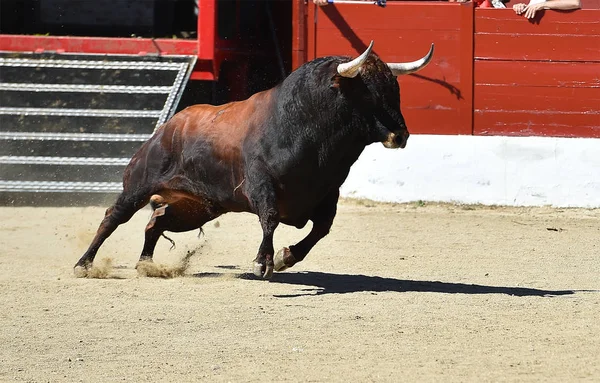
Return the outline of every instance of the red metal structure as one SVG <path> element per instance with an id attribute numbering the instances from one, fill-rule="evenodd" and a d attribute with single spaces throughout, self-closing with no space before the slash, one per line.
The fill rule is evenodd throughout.
<path id="1" fill-rule="evenodd" d="M 117 37 L 113 38 L 99 37 L 63 36 L 51 36 L 6 34 L 0 35 L 0 50 L 9 51 L 29 51 L 34 52 L 53 51 L 61 53 L 125 54 L 144 55 L 148 54 L 175 55 L 197 55 L 198 63 L 192 78 L 200 80 L 215 80 L 218 75 L 219 63 L 227 56 L 225 52 L 228 44 L 216 38 L 215 30 L 216 20 L 216 0 L 202 0 L 199 4 L 199 13 L 197 22 L 198 30 L 198 39 L 133 38 Z"/>
<path id="2" fill-rule="evenodd" d="M 10 33 L 0 34 L 0 51 L 31 52 L 49 52 L 82 54 L 167 55 L 192 55 L 197 57 L 196 64 L 190 80 L 217 81 L 224 63 L 234 65 L 237 75 L 226 80 L 231 91 L 230 98 L 237 99 L 247 96 L 247 72 L 253 62 L 283 62 L 281 55 L 289 35 L 280 25 L 288 25 L 290 4 L 286 5 L 276 1 L 270 1 L 216 0 L 197 0 L 197 7 L 196 35 L 192 38 L 140 37 L 103 37 L 83 35 L 54 35 Z M 228 30 L 224 37 L 219 31 L 225 23 Z M 254 14 L 243 14 L 247 8 L 255 9 Z M 275 79 L 280 79 L 280 69 L 276 69 Z M 233 26 L 228 24 L 228 19 L 236 20 Z M 37 7 L 44 1 L 51 2 L 51 0 L 38 0 Z M 145 3 L 159 2 L 165 0 L 149 0 Z M 193 4 L 195 0 L 188 0 L 189 5 Z M 39 14 L 39 9 L 33 12 Z M 5 9 L 7 4 L 2 4 Z M 130 0 L 134 3 L 138 0 Z M 276 44 L 281 46 L 272 47 Z"/>

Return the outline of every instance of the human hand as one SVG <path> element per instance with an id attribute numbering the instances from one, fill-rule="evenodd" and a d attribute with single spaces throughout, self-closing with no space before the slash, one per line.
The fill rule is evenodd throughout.
<path id="1" fill-rule="evenodd" d="M 323 6 L 328 4 L 328 0 L 313 0 L 313 3 L 320 6 Z"/>
<path id="2" fill-rule="evenodd" d="M 526 6 L 524 12 L 524 16 L 529 19 L 530 19 L 534 18 L 537 11 L 544 8 L 544 3 L 537 3 L 537 4 L 530 5 L 532 4 Z"/>
<path id="3" fill-rule="evenodd" d="M 524 12 L 527 5 L 523 3 L 518 3 L 513 5 L 513 9 L 516 13 L 516 14 L 520 15 Z"/>

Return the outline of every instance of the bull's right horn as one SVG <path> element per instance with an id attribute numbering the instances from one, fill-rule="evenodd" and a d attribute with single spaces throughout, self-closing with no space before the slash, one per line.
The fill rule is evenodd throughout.
<path id="1" fill-rule="evenodd" d="M 365 62 L 372 49 L 374 43 L 372 40 L 369 46 L 360 56 L 353 60 L 347 63 L 339 64 L 337 68 L 339 74 L 344 77 L 353 78 L 357 76 L 361 67 Z"/>
<path id="2" fill-rule="evenodd" d="M 413 73 L 418 71 L 425 67 L 431 60 L 433 55 L 434 49 L 434 45 L 432 42 L 429 52 L 422 58 L 418 60 L 412 62 L 400 63 L 389 63 L 387 64 L 390 69 L 395 76 L 403 75 Z"/>

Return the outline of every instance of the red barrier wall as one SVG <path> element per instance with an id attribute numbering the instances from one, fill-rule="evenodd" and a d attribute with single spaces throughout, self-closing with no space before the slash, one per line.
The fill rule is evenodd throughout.
<path id="1" fill-rule="evenodd" d="M 525 136 L 531 135 L 577 137 L 600 137 L 600 10 L 565 12 L 546 11 L 534 23 L 516 15 L 512 10 L 475 9 L 474 88 L 474 134 Z"/>
<path id="2" fill-rule="evenodd" d="M 472 3 L 389 1 L 386 8 L 369 5 L 338 4 L 319 8 L 309 3 L 306 19 L 306 32 L 298 31 L 295 36 L 299 42 L 306 38 L 306 53 L 298 43 L 296 65 L 319 56 L 339 54 L 360 54 L 371 40 L 375 41 L 374 51 L 385 61 L 411 61 L 424 55 L 432 41 L 437 47 L 432 62 L 421 73 L 400 77 L 402 109 L 411 133 L 498 135 L 526 135 L 600 137 L 600 19 L 599 0 L 583 0 L 583 10 L 568 12 L 544 11 L 532 22 L 508 9 L 474 9 Z"/>
<path id="3" fill-rule="evenodd" d="M 410 131 L 414 133 L 453 134 L 472 134 L 472 22 L 473 8 L 472 3 L 408 2 L 396 2 L 388 1 L 386 9 L 370 4 L 358 5 L 343 4 L 316 8 L 311 3 L 308 10 L 307 59 L 328 55 L 357 55 L 363 52 L 371 40 L 375 40 L 374 51 L 386 62 L 412 61 L 426 55 L 431 43 L 435 43 L 434 59 L 426 68 L 415 74 L 400 77 L 402 111 Z"/>

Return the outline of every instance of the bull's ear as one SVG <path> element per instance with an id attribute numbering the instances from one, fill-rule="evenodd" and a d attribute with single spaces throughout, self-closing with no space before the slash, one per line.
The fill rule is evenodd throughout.
<path id="1" fill-rule="evenodd" d="M 330 89 L 339 89 L 341 85 L 340 82 L 343 81 L 341 76 L 338 74 L 336 74 L 331 77 Z"/>

